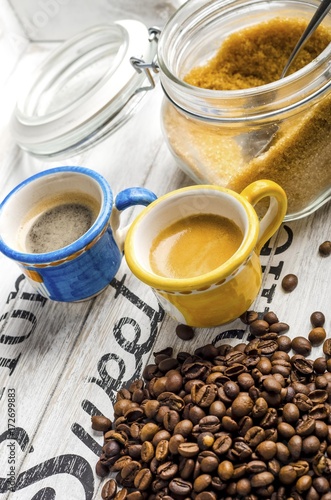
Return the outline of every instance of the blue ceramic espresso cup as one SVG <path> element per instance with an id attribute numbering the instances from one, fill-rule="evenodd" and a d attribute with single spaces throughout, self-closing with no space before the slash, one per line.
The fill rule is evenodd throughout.
<path id="1" fill-rule="evenodd" d="M 0 251 L 11 259 L 17 262 L 26 277 L 38 293 L 53 300 L 66 302 L 79 301 L 91 298 L 102 291 L 114 277 L 120 267 L 127 228 L 119 229 L 121 211 L 134 205 L 147 205 L 156 199 L 155 194 L 145 188 L 133 187 L 121 191 L 114 200 L 111 188 L 103 176 L 92 170 L 81 167 L 64 166 L 46 170 L 29 178 L 14 188 L 0 204 Z"/>

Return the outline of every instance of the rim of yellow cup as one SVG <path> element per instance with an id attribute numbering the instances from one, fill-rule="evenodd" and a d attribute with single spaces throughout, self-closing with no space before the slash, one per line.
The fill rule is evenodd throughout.
<path id="1" fill-rule="evenodd" d="M 248 259 L 254 250 L 259 237 L 259 224 L 258 217 L 252 205 L 244 198 L 239 194 L 229 189 L 211 185 L 196 185 L 178 189 L 161 196 L 145 208 L 135 219 L 132 223 L 129 229 L 125 240 L 124 251 L 126 260 L 130 269 L 138 279 L 156 289 L 166 291 L 190 291 L 202 289 L 218 283 L 219 281 L 229 277 L 233 273 Z M 169 278 L 155 274 L 154 272 L 148 270 L 140 263 L 135 254 L 134 247 L 134 243 L 141 221 L 147 217 L 153 210 L 155 206 L 163 203 L 173 197 L 189 191 L 197 191 L 200 190 L 211 190 L 225 193 L 235 198 L 242 206 L 245 210 L 247 218 L 247 228 L 240 246 L 233 256 L 220 266 L 205 274 L 189 278 Z"/>

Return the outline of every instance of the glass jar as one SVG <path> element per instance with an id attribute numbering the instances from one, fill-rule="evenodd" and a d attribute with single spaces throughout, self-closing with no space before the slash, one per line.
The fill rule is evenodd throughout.
<path id="1" fill-rule="evenodd" d="M 274 18 L 301 19 L 309 22 L 319 4 L 318 0 L 251 0 L 216 0 L 210 3 L 203 0 L 189 0 L 173 16 L 162 31 L 158 46 L 158 63 L 160 67 L 160 78 L 165 94 L 162 107 L 162 122 L 165 138 L 180 167 L 196 182 L 216 184 L 239 192 L 251 182 L 265 177 L 278 183 L 287 191 L 289 205 L 286 220 L 298 219 L 311 213 L 329 200 L 331 195 L 331 43 L 313 61 L 289 76 L 266 84 L 241 90 L 212 90 L 191 85 L 183 80 L 191 69 L 203 65 L 215 55 L 223 41 L 235 32 Z M 260 138 L 274 129 L 275 122 L 278 130 L 269 148 L 259 154 L 255 151 Z M 331 30 L 331 14 L 323 22 L 324 27 Z"/>
<path id="2" fill-rule="evenodd" d="M 156 54 L 158 29 L 148 29 L 141 21 L 126 19 L 111 24 L 95 26 L 81 32 L 57 47 L 32 75 L 30 81 L 26 83 L 24 92 L 18 100 L 11 121 L 11 130 L 16 143 L 24 150 L 37 157 L 55 159 L 67 158 L 97 144 L 124 124 L 138 109 L 146 92 L 155 85 L 149 73 L 145 71 L 143 60 L 151 61 L 148 72 L 154 70 L 153 61 Z"/>

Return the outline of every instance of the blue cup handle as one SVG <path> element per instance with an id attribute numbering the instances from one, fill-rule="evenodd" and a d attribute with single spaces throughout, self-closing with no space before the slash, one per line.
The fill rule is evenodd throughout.
<path id="1" fill-rule="evenodd" d="M 133 206 L 140 205 L 147 206 L 158 198 L 152 191 L 145 188 L 137 187 L 124 189 L 124 190 L 117 194 L 111 216 L 110 222 L 113 232 L 115 240 L 121 252 L 123 252 L 125 238 L 130 225 L 130 223 L 122 229 L 119 229 L 120 223 L 120 212 Z"/>

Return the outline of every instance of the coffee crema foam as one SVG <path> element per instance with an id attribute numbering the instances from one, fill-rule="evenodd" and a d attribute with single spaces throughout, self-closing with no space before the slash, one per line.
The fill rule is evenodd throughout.
<path id="1" fill-rule="evenodd" d="M 69 245 L 78 239 L 88 231 L 95 221 L 101 207 L 95 199 L 83 193 L 72 192 L 68 192 L 39 203 L 28 213 L 23 222 L 20 229 L 19 242 L 25 252 L 32 253 L 46 253 L 54 251 Z"/>
<path id="2" fill-rule="evenodd" d="M 179 279 L 196 277 L 210 272 L 223 264 L 237 251 L 243 240 L 243 233 L 232 220 L 215 214 L 197 214 L 179 220 L 162 230 L 153 241 L 150 251 L 150 264 L 153 272 L 158 275 L 169 278 L 175 278 Z"/>

